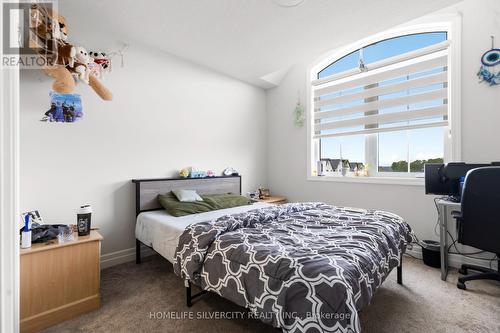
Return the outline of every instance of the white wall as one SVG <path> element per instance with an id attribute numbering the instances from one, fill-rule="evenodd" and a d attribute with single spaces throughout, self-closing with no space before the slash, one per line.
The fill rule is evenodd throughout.
<path id="1" fill-rule="evenodd" d="M 91 203 L 95 210 L 93 224 L 100 227 L 104 237 L 103 254 L 133 247 L 134 236 L 134 202 L 131 178 L 171 176 L 178 168 L 191 165 L 219 170 L 228 165 L 236 167 L 243 175 L 243 191 L 268 183 L 273 192 L 298 201 L 320 200 L 336 204 L 389 210 L 401 215 L 409 222 L 421 239 L 437 238 L 433 232 L 436 216 L 431 196 L 424 195 L 422 186 L 411 186 L 306 181 L 306 129 L 293 127 L 293 114 L 298 90 L 305 102 L 307 63 L 298 64 L 292 68 L 280 86 L 265 93 L 261 90 L 140 45 L 133 45 L 126 51 L 125 68 L 119 68 L 117 60 L 114 71 L 104 81 L 116 95 L 113 102 L 102 102 L 88 87 L 80 86 L 76 90 L 83 95 L 85 118 L 77 124 L 47 124 L 38 121 L 49 106 L 50 80 L 40 72 L 23 71 L 21 87 L 21 211 L 39 209 L 49 223 L 74 223 L 74 209 L 83 203 Z M 489 35 L 496 34 L 500 46 L 500 2 L 493 0 L 468 0 L 441 12 L 459 12 L 463 13 L 462 90 L 462 156 L 465 161 L 486 162 L 500 159 L 497 130 L 500 119 L 500 88 L 477 84 L 476 72 L 479 66 L 479 57 L 490 46 Z M 88 44 L 95 42 L 81 27 L 76 29 L 78 15 L 70 18 L 74 38 Z M 64 12 L 72 12 L 69 6 Z"/>
<path id="2" fill-rule="evenodd" d="M 105 84 L 114 92 L 114 101 L 103 102 L 85 84 L 77 87 L 77 92 L 82 94 L 84 119 L 74 124 L 56 123 L 44 123 L 39 121 L 50 105 L 48 93 L 52 82 L 39 71 L 23 71 L 21 82 L 21 211 L 38 209 L 49 223 L 75 223 L 74 211 L 80 204 L 89 203 L 94 207 L 93 226 L 100 227 L 103 237 L 102 250 L 104 254 L 134 247 L 135 205 L 131 179 L 145 177 L 166 177 L 175 175 L 178 169 L 189 166 L 220 171 L 227 166 L 233 166 L 242 174 L 243 192 L 266 183 L 266 145 L 265 92 L 260 89 L 180 60 L 169 55 L 133 45 L 126 51 L 124 68 L 120 68 L 118 59 L 115 63 L 113 72 L 105 77 Z"/>
<path id="3" fill-rule="evenodd" d="M 335 204 L 387 210 L 398 214 L 405 218 L 421 239 L 436 239 L 434 228 L 437 216 L 432 196 L 425 196 L 423 186 L 413 186 L 306 181 L 307 145 L 306 128 L 297 129 L 293 123 L 293 111 L 297 98 L 297 91 L 301 91 L 301 100 L 305 102 L 307 62 L 294 66 L 279 87 L 267 91 L 268 141 L 268 183 L 273 192 L 286 195 L 293 201 L 312 200 L 324 201 Z M 481 162 L 500 161 L 498 130 L 500 122 L 500 87 L 489 87 L 484 84 L 479 84 L 476 75 L 480 65 L 480 57 L 490 46 L 490 35 L 497 35 L 497 47 L 500 46 L 500 0 L 468 0 L 440 12 L 446 13 L 463 13 L 462 53 L 462 159 L 467 162 Z"/>

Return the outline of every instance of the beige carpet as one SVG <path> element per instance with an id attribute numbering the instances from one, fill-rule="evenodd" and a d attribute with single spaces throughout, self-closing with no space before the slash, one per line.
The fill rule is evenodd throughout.
<path id="1" fill-rule="evenodd" d="M 243 309 L 213 294 L 204 295 L 189 310 L 185 305 L 185 290 L 181 281 L 172 271 L 172 266 L 164 259 L 156 255 L 144 259 L 142 264 L 128 263 L 102 270 L 102 306 L 99 310 L 60 324 L 49 329 L 45 332 L 215 332 L 279 332 L 255 319 L 189 319 L 185 311 L 190 311 L 192 316 L 208 316 L 215 311 L 242 313 Z M 453 269 L 448 276 L 448 282 L 441 282 L 439 270 L 427 267 L 421 261 L 405 257 L 403 273 L 404 285 L 398 285 L 396 281 L 395 270 L 384 283 L 372 300 L 372 304 L 361 313 L 363 332 L 477 332 L 500 333 L 500 283 L 492 281 L 474 281 L 467 284 L 468 290 L 463 291 L 456 288 L 457 272 Z M 152 314 L 172 312 L 179 319 L 150 318 Z"/>

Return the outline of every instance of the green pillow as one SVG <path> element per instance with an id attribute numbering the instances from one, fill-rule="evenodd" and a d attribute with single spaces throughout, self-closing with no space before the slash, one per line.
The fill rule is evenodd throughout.
<path id="1" fill-rule="evenodd" d="M 162 195 L 158 195 L 158 200 L 161 206 L 171 215 L 177 217 L 193 214 L 199 213 L 206 212 L 213 210 L 211 204 L 204 201 L 184 202 L 179 201 L 172 192 Z"/>
<path id="2" fill-rule="evenodd" d="M 243 196 L 237 194 L 228 193 L 224 194 L 218 194 L 202 195 L 203 200 L 207 203 L 215 210 L 229 208 L 246 205 L 251 204 L 251 200 Z"/>
<path id="3" fill-rule="evenodd" d="M 251 204 L 251 200 L 243 196 L 229 193 L 223 194 L 219 194 L 201 195 L 203 201 L 183 202 L 179 201 L 175 195 L 171 192 L 162 195 L 158 195 L 158 200 L 162 207 L 164 207 L 169 214 L 176 217 L 222 209 L 229 208 Z"/>

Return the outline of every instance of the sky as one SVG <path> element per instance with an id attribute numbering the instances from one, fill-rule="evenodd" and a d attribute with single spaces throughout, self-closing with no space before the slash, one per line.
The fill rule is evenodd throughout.
<path id="1" fill-rule="evenodd" d="M 394 132 L 378 133 L 379 149 L 379 166 L 390 166 L 394 161 L 424 159 L 443 157 L 444 146 L 443 133 L 444 129 L 440 127 Z M 445 32 L 428 33 L 403 36 L 379 42 L 363 48 L 363 55 L 364 63 L 368 65 L 376 61 L 445 41 L 447 37 Z M 342 158 L 355 162 L 364 162 L 365 156 L 364 146 L 365 136 L 351 136 L 328 138 L 321 139 L 321 158 L 340 158 L 340 146 L 342 150 Z M 355 51 L 331 64 L 318 74 L 318 79 L 358 67 L 359 51 Z M 441 105 L 443 101 L 437 100 L 428 102 L 387 109 L 380 109 L 378 113 L 401 111 L 410 108 L 420 108 Z M 385 99 L 403 96 L 409 93 L 424 92 L 442 88 L 442 85 L 435 85 L 407 91 L 403 91 L 379 97 Z M 364 101 L 354 101 L 336 106 L 345 108 L 351 106 L 362 104 Z M 424 76 L 442 70 L 438 69 L 410 77 Z M 382 83 L 390 84 L 405 80 L 408 78 L 401 78 Z M 360 87 L 349 90 L 347 94 L 363 89 Z M 348 119 L 352 115 L 334 119 Z M 326 108 L 331 109 L 331 105 Z"/>

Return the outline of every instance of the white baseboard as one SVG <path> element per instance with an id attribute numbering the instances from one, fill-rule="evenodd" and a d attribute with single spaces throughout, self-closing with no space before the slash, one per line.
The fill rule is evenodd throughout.
<path id="1" fill-rule="evenodd" d="M 101 255 L 101 269 L 110 267 L 135 260 L 135 247 Z M 485 260 L 481 260 L 460 255 L 454 254 L 449 254 L 449 267 L 459 268 L 463 264 L 468 264 L 481 266 L 489 268 L 489 261 Z M 417 258 L 422 259 L 422 254 L 420 246 L 414 246 L 412 250 L 408 250 L 405 252 Z M 141 257 L 146 257 L 154 254 L 155 253 L 152 249 L 142 245 L 141 250 Z M 497 261 L 495 260 L 492 265 L 492 269 L 497 269 Z"/>
<path id="2" fill-rule="evenodd" d="M 455 254 L 448 254 L 448 263 L 450 267 L 460 268 L 462 264 L 467 264 L 480 266 L 488 268 L 490 263 L 488 260 L 481 260 L 461 255 Z M 413 246 L 413 249 L 405 251 L 410 255 L 420 259 L 422 259 L 422 252 L 420 246 Z M 494 260 L 492 264 L 492 269 L 497 269 L 497 265 L 498 261 Z"/>
<path id="3" fill-rule="evenodd" d="M 135 261 L 136 255 L 136 248 L 134 247 L 109 253 L 103 254 L 100 259 L 101 266 L 101 270 L 110 267 L 131 261 Z M 141 257 L 146 257 L 154 254 L 155 252 L 150 248 L 143 246 L 141 248 Z"/>

